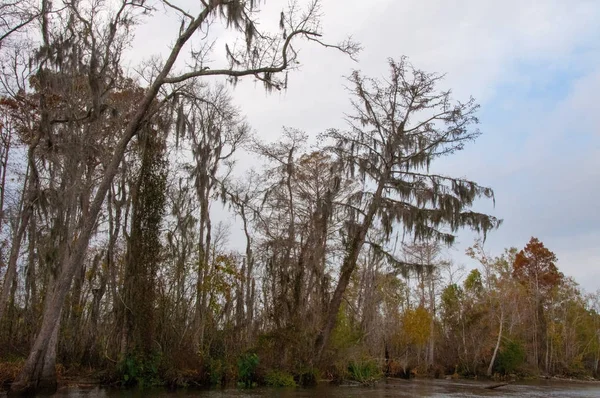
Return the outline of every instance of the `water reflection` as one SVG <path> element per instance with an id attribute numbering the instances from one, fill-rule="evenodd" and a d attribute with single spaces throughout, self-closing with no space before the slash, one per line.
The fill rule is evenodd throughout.
<path id="1" fill-rule="evenodd" d="M 240 390 L 232 389 L 194 390 L 190 389 L 171 391 L 160 389 L 132 390 L 110 389 L 99 387 L 67 387 L 60 390 L 55 396 L 66 398 L 84 397 L 89 398 L 138 398 L 145 397 L 158 398 L 169 397 L 222 398 L 226 397 L 249 398 L 304 398 L 327 397 L 337 398 L 432 397 L 528 397 L 532 398 L 553 397 L 575 398 L 592 397 L 600 397 L 600 383 L 540 381 L 507 385 L 495 390 L 488 390 L 483 388 L 491 383 L 469 381 L 423 380 L 398 381 L 394 380 L 380 383 L 372 387 L 343 387 L 324 385 L 309 389 L 262 389 Z"/>

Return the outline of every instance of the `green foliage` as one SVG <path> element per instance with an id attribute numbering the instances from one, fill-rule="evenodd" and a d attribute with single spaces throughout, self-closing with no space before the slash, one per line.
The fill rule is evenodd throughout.
<path id="1" fill-rule="evenodd" d="M 274 370 L 268 372 L 265 376 L 265 384 L 272 387 L 298 387 L 293 377 L 290 373 Z"/>
<path id="2" fill-rule="evenodd" d="M 297 375 L 298 384 L 302 386 L 314 386 L 317 382 L 320 377 L 320 374 L 318 368 L 310 367 L 300 370 Z"/>
<path id="3" fill-rule="evenodd" d="M 449 284 L 443 291 L 441 296 L 442 308 L 442 316 L 444 323 L 453 325 L 457 325 L 460 310 L 461 302 L 463 298 L 464 294 L 462 289 L 456 284 Z"/>
<path id="4" fill-rule="evenodd" d="M 256 380 L 256 370 L 259 364 L 259 358 L 257 354 L 253 353 L 246 353 L 239 358 L 237 362 L 238 368 L 238 384 L 244 387 L 252 387 L 257 385 Z"/>
<path id="5" fill-rule="evenodd" d="M 118 364 L 117 371 L 121 385 L 130 386 L 136 385 L 141 387 L 162 385 L 163 383 L 159 375 L 159 368 L 161 360 L 161 356 L 157 354 L 154 354 L 149 357 L 145 357 L 137 354 L 129 354 Z"/>
<path id="6" fill-rule="evenodd" d="M 571 377 L 582 377 L 588 374 L 585 367 L 583 360 L 583 354 L 577 355 L 571 360 L 565 373 Z"/>
<path id="7" fill-rule="evenodd" d="M 310 372 L 310 365 L 313 359 L 313 350 L 316 334 L 311 330 L 303 329 L 301 324 L 293 323 L 285 327 L 276 329 L 258 336 L 257 341 L 251 351 L 258 353 L 260 360 L 260 375 L 264 376 L 265 370 L 272 369 L 283 370 L 295 375 L 300 375 L 306 372 Z M 299 383 L 304 384 L 300 380 Z"/>
<path id="8" fill-rule="evenodd" d="M 349 375 L 352 380 L 359 382 L 363 384 L 372 384 L 382 376 L 382 372 L 376 362 L 372 360 L 365 360 L 363 361 L 353 361 L 349 364 L 348 369 Z"/>
<path id="9" fill-rule="evenodd" d="M 464 286 L 467 291 L 470 291 L 476 294 L 480 294 L 483 289 L 482 277 L 480 271 L 477 269 L 473 269 L 469 274 L 464 282 Z"/>
<path id="10" fill-rule="evenodd" d="M 211 385 L 221 385 L 224 378 L 225 368 L 222 360 L 218 359 L 214 359 L 210 358 L 208 362 L 208 378 Z"/>
<path id="11" fill-rule="evenodd" d="M 330 339 L 330 343 L 331 347 L 337 350 L 343 350 L 355 346 L 360 341 L 362 334 L 360 331 L 353 328 L 350 321 L 347 316 L 346 305 L 342 304 L 338 313 L 336 325 L 332 332 Z"/>
<path id="12" fill-rule="evenodd" d="M 508 374 L 516 372 L 521 365 L 525 362 L 526 355 L 525 354 L 525 350 L 522 344 L 516 341 L 510 340 L 504 344 L 504 348 L 499 352 L 495 367 L 498 372 L 504 374 Z"/>

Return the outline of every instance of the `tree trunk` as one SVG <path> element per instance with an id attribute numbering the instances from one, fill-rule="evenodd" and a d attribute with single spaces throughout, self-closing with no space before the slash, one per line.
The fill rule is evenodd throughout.
<path id="1" fill-rule="evenodd" d="M 236 320 L 235 324 L 239 334 L 240 340 L 243 336 L 243 333 L 241 331 L 244 324 L 245 313 L 244 308 L 244 282 L 241 278 L 236 281 Z M 240 271 L 240 275 L 245 276 L 246 272 L 246 259 L 242 259 L 242 265 Z"/>
<path id="2" fill-rule="evenodd" d="M 501 313 L 500 322 L 498 335 L 497 340 L 493 354 L 490 363 L 486 372 L 487 376 L 491 376 L 497 355 L 501 342 L 503 330 L 504 318 L 504 312 L 502 308 Z"/>
<path id="3" fill-rule="evenodd" d="M 433 270 L 429 274 L 429 294 L 431 319 L 430 322 L 430 331 L 428 353 L 428 357 L 427 361 L 430 368 L 434 365 L 435 355 L 435 322 L 436 314 L 435 291 L 435 280 Z"/>
<path id="4" fill-rule="evenodd" d="M 25 212 L 21 221 L 18 226 L 11 248 L 9 260 L 2 287 L 2 291 L 0 294 L 0 323 L 2 320 L 7 307 L 10 295 L 10 289 L 13 281 L 16 276 L 16 267 L 20 252 L 21 245 L 25 231 L 28 226 L 28 220 L 30 213 L 27 209 Z"/>
<path id="5" fill-rule="evenodd" d="M 48 344 L 48 349 L 44 358 L 41 373 L 41 377 L 38 383 L 38 391 L 42 393 L 48 392 L 49 393 L 55 392 L 57 387 L 56 370 L 56 361 L 58 337 L 60 326 L 60 321 L 55 327 L 51 334 Z M 61 310 L 58 315 L 59 319 L 61 316 Z"/>
<path id="6" fill-rule="evenodd" d="M 2 167 L 0 189 L 0 232 L 2 231 L 2 227 L 4 222 L 4 205 L 6 190 L 6 184 L 7 168 L 10 150 L 11 144 L 12 133 L 8 133 L 8 136 L 6 140 L 6 145 L 4 149 L 4 159 L 2 160 L 1 167 Z M 2 135 L 3 126 L 0 126 L 0 135 Z"/>
<path id="7" fill-rule="evenodd" d="M 350 281 L 351 276 L 356 267 L 359 255 L 365 242 L 366 235 L 371 226 L 376 211 L 379 208 L 384 186 L 383 178 L 379 183 L 376 191 L 368 208 L 368 210 L 362 223 L 357 229 L 352 239 L 343 262 L 340 273 L 340 277 L 332 298 L 328 306 L 324 327 L 318 336 L 315 344 L 316 350 L 316 354 L 315 359 L 318 364 L 321 361 L 324 349 L 328 344 L 331 333 L 334 329 L 344 293 Z M 384 175 L 389 174 L 388 170 L 385 170 Z"/>
<path id="8" fill-rule="evenodd" d="M 127 126 L 123 135 L 116 146 L 112 158 L 108 164 L 89 211 L 82 221 L 82 230 L 75 242 L 72 254 L 63 266 L 53 293 L 44 312 L 41 327 L 30 353 L 21 372 L 11 387 L 11 392 L 30 394 L 38 389 L 45 380 L 53 379 L 56 386 L 56 371 L 44 378 L 39 370 L 44 362 L 47 355 L 52 353 L 48 351 L 53 331 L 59 327 L 61 310 L 70 287 L 73 276 L 84 257 L 100 211 L 107 193 L 117 172 L 129 142 L 138 131 L 160 89 L 171 70 L 182 48 L 192 35 L 205 21 L 215 8 L 219 6 L 221 2 L 211 2 L 177 39 L 166 62 L 161 71 L 146 92 L 131 121 Z"/>
<path id="9" fill-rule="evenodd" d="M 25 204 L 25 196 L 29 197 L 27 191 L 29 184 L 25 184 L 21 195 L 20 208 L 20 218 L 15 229 L 15 235 L 14 235 L 8 264 L 0 295 L 0 322 L 1 322 L 8 303 L 10 288 L 13 280 L 16 276 L 16 269 L 22 243 L 25 232 L 29 225 L 29 219 L 33 210 L 30 199 Z M 25 180 L 28 181 L 29 175 L 29 166 L 27 169 Z"/>
<path id="10" fill-rule="evenodd" d="M 194 317 L 194 327 L 192 344 L 195 350 L 202 350 L 204 343 L 204 337 L 206 318 L 207 296 L 207 292 L 209 280 L 211 229 L 209 206 L 210 190 L 203 177 L 197 187 L 197 193 L 200 204 L 199 236 L 198 251 L 197 285 L 196 288 L 196 301 Z"/>
<path id="11" fill-rule="evenodd" d="M 32 214 L 29 221 L 28 242 L 28 262 L 25 280 L 25 311 L 26 335 L 27 333 L 26 339 L 29 345 L 32 344 L 32 337 L 34 332 L 36 320 L 38 319 L 37 302 L 37 287 L 35 278 L 36 272 L 36 257 L 35 253 L 36 245 L 36 229 L 35 214 Z"/>
<path id="12" fill-rule="evenodd" d="M 124 334 L 127 338 L 123 340 L 122 351 L 122 359 L 131 353 L 141 354 L 145 359 L 151 357 L 155 328 L 155 314 L 154 307 L 156 286 L 155 281 L 160 255 L 160 228 L 163 215 L 165 197 L 166 165 L 164 161 L 164 149 L 162 139 L 156 135 L 155 131 L 149 129 L 143 131 L 139 138 L 141 146 L 140 158 L 141 162 L 135 184 L 131 191 L 132 204 L 131 235 L 128 241 L 125 269 L 125 277 L 123 289 L 124 307 Z"/>
<path id="13" fill-rule="evenodd" d="M 101 262 L 102 256 L 98 256 L 93 263 L 93 273 L 96 273 L 100 269 L 101 274 L 100 279 L 100 287 L 92 289 L 92 300 L 90 318 L 90 322 L 86 332 L 81 363 L 84 364 L 93 364 L 97 358 L 97 352 L 95 349 L 95 345 L 98 328 L 98 319 L 100 315 L 100 307 L 101 301 L 106 291 L 106 287 L 108 278 L 107 274 L 109 270 L 105 270 L 102 266 L 99 267 L 99 263 Z"/>
<path id="14" fill-rule="evenodd" d="M 13 328 L 15 324 L 15 299 L 16 293 L 18 286 L 18 277 L 17 273 L 14 273 L 12 282 L 10 290 L 10 297 L 8 309 L 8 337 L 14 341 L 12 342 L 17 342 L 17 337 L 13 332 Z"/>

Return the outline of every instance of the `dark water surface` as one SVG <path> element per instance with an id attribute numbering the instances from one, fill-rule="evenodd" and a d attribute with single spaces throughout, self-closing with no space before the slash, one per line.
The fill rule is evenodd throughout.
<path id="1" fill-rule="evenodd" d="M 314 388 L 282 389 L 257 388 L 248 390 L 226 389 L 200 390 L 184 389 L 173 391 L 169 391 L 162 389 L 131 390 L 109 389 L 101 387 L 86 388 L 82 387 L 64 387 L 54 397 L 71 398 L 111 398 L 115 397 L 132 398 L 148 397 L 153 398 L 189 397 L 204 398 L 307 398 L 322 397 L 345 398 L 424 397 L 556 397 L 566 398 L 595 397 L 600 398 L 600 383 L 549 381 L 521 382 L 512 384 L 493 390 L 488 390 L 484 387 L 495 383 L 460 380 L 435 380 L 419 379 L 409 381 L 397 380 L 381 382 L 372 387 L 364 387 L 358 386 L 348 387 L 325 385 L 320 385 Z"/>

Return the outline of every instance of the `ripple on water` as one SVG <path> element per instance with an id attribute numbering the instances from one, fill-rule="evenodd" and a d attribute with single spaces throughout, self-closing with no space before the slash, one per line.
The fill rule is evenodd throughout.
<path id="1" fill-rule="evenodd" d="M 494 390 L 485 389 L 489 382 L 461 380 L 435 380 L 419 379 L 417 380 L 389 380 L 370 387 L 345 387 L 326 385 L 322 384 L 314 388 L 282 389 L 274 389 L 260 388 L 248 390 L 230 389 L 219 389 L 205 390 L 183 389 L 172 391 L 161 389 L 147 389 L 143 390 L 135 389 L 110 389 L 102 387 L 64 387 L 54 397 L 65 398 L 139 398 L 143 397 L 156 398 L 186 397 L 205 398 L 315 398 L 320 397 L 343 398 L 392 398 L 415 397 L 510 397 L 543 398 L 547 397 L 576 398 L 600 397 L 600 383 L 541 381 L 511 384 Z"/>

